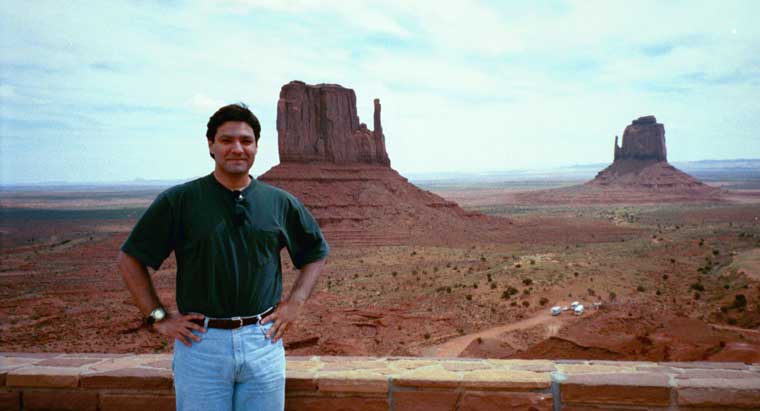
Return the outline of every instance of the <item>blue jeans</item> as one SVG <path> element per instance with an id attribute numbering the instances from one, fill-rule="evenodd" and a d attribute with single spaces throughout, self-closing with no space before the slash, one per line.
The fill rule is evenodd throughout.
<path id="1" fill-rule="evenodd" d="M 178 341 L 174 341 L 173 365 L 176 406 L 178 411 L 202 410 L 207 411 L 240 411 L 244 410 L 279 411 L 284 410 L 285 366 L 285 358 L 282 339 L 274 343 L 264 335 L 274 323 L 264 325 L 254 324 L 232 330 L 208 328 L 205 334 L 193 331 L 203 339 L 199 342 L 194 342 L 190 348 Z"/>

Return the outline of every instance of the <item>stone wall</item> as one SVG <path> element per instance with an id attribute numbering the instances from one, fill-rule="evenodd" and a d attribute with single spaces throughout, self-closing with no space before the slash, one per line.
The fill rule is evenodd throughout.
<path id="1" fill-rule="evenodd" d="M 680 363 L 585 361 L 513 360 L 348 357 L 289 357 L 287 363 L 286 410 L 536 410 L 725 410 L 760 409 L 760 364 L 690 362 Z M 2 353 L 0 357 L 0 410 L 174 410 L 170 355 Z"/>

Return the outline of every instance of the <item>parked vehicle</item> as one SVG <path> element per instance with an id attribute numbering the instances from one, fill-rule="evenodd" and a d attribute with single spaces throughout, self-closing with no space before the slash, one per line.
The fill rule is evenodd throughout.
<path id="1" fill-rule="evenodd" d="M 574 314 L 577 315 L 582 315 L 584 311 L 584 306 L 580 304 L 579 304 L 575 306 L 574 310 Z"/>

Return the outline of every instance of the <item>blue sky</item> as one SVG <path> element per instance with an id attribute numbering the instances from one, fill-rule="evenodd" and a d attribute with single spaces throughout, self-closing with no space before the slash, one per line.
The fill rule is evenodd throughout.
<path id="1" fill-rule="evenodd" d="M 262 139 L 253 174 L 259 175 L 277 163 L 276 104 L 281 86 L 294 79 L 311 83 L 337 83 L 356 90 L 360 120 L 372 126 L 372 100 L 379 97 L 383 106 L 383 126 L 393 167 L 403 173 L 484 171 L 545 168 L 574 164 L 612 162 L 613 141 L 634 118 L 653 113 L 665 126 L 670 161 L 760 157 L 760 27 L 752 20 L 760 15 L 760 1 L 553 1 L 535 2 L 346 1 L 200 1 L 18 2 L 0 1 L 0 184 L 52 182 L 112 182 L 139 179 L 181 179 L 204 175 L 213 168 L 204 137 L 207 118 L 220 104 L 245 101 L 262 120 Z"/>

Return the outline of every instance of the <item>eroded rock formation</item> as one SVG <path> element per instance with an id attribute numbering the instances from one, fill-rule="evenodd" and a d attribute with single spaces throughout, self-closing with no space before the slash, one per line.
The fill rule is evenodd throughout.
<path id="1" fill-rule="evenodd" d="M 381 120 L 381 108 L 379 99 L 374 100 L 374 131 L 358 121 L 355 91 L 335 84 L 308 85 L 299 81 L 293 81 L 283 86 L 280 94 L 277 123 L 280 163 L 258 178 L 263 181 L 282 188 L 296 196 L 306 205 L 317 220 L 331 243 L 371 244 L 394 243 L 454 242 L 469 238 L 486 239 L 490 234 L 503 235 L 510 223 L 507 219 L 466 212 L 456 204 L 415 186 L 390 167 Z"/>
<path id="2" fill-rule="evenodd" d="M 614 161 L 627 159 L 644 160 L 667 161 L 667 156 L 664 125 L 657 122 L 655 116 L 650 115 L 638 118 L 625 128 L 623 136 L 622 147 L 618 147 L 618 140 L 617 135 L 615 139 Z"/>
<path id="3" fill-rule="evenodd" d="M 327 162 L 335 164 L 373 164 L 391 166 L 385 147 L 385 138 L 382 131 L 379 99 L 374 100 L 374 131 L 368 129 L 366 124 L 360 122 L 356 107 L 356 96 L 353 90 L 334 84 L 308 85 L 300 81 L 292 81 L 282 87 L 278 104 L 277 123 L 280 163 L 291 163 Z"/>
<path id="4" fill-rule="evenodd" d="M 514 195 L 513 201 L 520 204 L 552 204 L 635 203 L 706 201 L 713 202 L 723 201 L 723 191 L 705 184 L 668 163 L 664 125 L 658 122 L 652 115 L 638 118 L 625 128 L 623 136 L 622 147 L 618 145 L 618 137 L 615 138 L 614 163 L 597 173 L 594 179 L 582 185 L 519 193 Z"/>
<path id="5" fill-rule="evenodd" d="M 598 173 L 594 179 L 587 184 L 592 186 L 611 187 L 626 190 L 642 189 L 651 191 L 666 192 L 679 195 L 674 197 L 682 200 L 693 197 L 697 199 L 715 199 L 719 191 L 706 185 L 671 165 L 667 161 L 667 151 L 665 139 L 665 129 L 663 124 L 657 122 L 656 117 L 651 115 L 638 118 L 625 128 L 623 136 L 622 147 L 618 146 L 618 139 L 615 140 L 614 163 Z"/>

